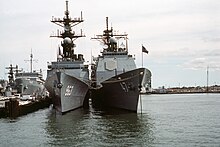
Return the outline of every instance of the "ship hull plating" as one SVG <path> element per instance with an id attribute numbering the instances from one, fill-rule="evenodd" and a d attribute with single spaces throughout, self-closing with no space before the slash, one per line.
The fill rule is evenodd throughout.
<path id="1" fill-rule="evenodd" d="M 78 79 L 63 72 L 57 72 L 54 74 L 46 80 L 46 84 L 45 85 L 50 94 L 50 95 L 52 98 L 53 105 L 56 110 L 62 113 L 63 113 L 82 107 L 86 98 L 86 95 L 88 91 L 89 87 L 86 83 Z"/>
<path id="2" fill-rule="evenodd" d="M 15 86 L 19 94 L 20 92 L 23 95 L 29 95 L 40 96 L 44 96 L 46 91 L 45 92 L 45 88 L 42 82 L 41 84 L 36 81 L 32 81 L 27 79 L 28 78 L 20 78 L 15 80 L 16 85 Z"/>
<path id="3" fill-rule="evenodd" d="M 116 108 L 128 110 L 133 112 L 137 112 L 138 104 L 139 99 L 140 89 L 142 85 L 143 78 L 146 73 L 146 69 L 144 68 L 140 68 L 138 69 L 132 70 L 113 77 L 101 83 L 102 87 L 101 88 L 97 88 L 92 90 L 92 98 L 93 106 L 97 108 L 97 107 L 106 108 Z"/>

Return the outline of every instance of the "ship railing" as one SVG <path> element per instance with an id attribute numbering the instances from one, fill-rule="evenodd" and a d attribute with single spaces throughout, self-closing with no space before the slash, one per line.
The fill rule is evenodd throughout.
<path id="1" fill-rule="evenodd" d="M 127 55 L 129 53 L 127 51 L 119 52 L 111 52 L 105 51 L 107 52 L 103 52 L 103 55 Z"/>

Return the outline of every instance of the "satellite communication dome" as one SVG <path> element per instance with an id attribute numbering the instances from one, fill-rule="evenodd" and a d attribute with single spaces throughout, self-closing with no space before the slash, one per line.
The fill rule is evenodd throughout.
<path id="1" fill-rule="evenodd" d="M 117 43 L 117 42 L 115 38 L 112 37 L 109 39 L 110 43 Z"/>
<path id="2" fill-rule="evenodd" d="M 72 42 L 72 41 L 69 37 L 65 37 L 67 38 L 64 38 L 64 43 L 66 43 L 71 44 Z"/>

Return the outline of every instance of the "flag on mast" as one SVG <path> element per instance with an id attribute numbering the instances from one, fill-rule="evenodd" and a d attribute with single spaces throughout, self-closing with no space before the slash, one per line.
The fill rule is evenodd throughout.
<path id="1" fill-rule="evenodd" d="M 142 44 L 142 52 L 147 53 L 148 55 L 148 51 Z"/>

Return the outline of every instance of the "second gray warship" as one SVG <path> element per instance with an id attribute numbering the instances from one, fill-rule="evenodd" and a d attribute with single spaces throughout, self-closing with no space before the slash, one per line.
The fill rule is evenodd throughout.
<path id="1" fill-rule="evenodd" d="M 6 67 L 6 69 L 9 69 L 8 75 L 9 81 L 8 85 L 7 83 L 7 88 L 5 91 L 5 96 L 9 96 L 11 95 L 18 94 L 21 96 L 20 99 L 25 100 L 31 97 L 40 98 L 44 98 L 47 96 L 47 92 L 45 87 L 44 85 L 45 81 L 43 78 L 42 70 L 40 70 L 40 72 L 35 71 L 37 70 L 32 70 L 32 67 L 33 55 L 31 52 L 30 58 L 31 59 L 27 61 L 30 61 L 30 72 L 24 72 L 24 71 L 20 69 L 19 70 L 17 64 L 14 68 L 11 63 L 9 67 Z"/>
<path id="2" fill-rule="evenodd" d="M 64 39 L 61 43 L 62 49 L 63 47 L 62 53 L 59 47 L 59 53 L 56 61 L 51 63 L 48 67 L 47 76 L 45 85 L 49 93 L 52 98 L 52 102 L 55 109 L 62 113 L 63 113 L 82 107 L 87 100 L 86 97 L 89 87 L 89 74 L 88 65 L 84 65 L 84 58 L 82 54 L 74 54 L 74 49 L 76 45 L 75 45 L 73 41 L 80 37 L 84 37 L 81 30 L 81 35 L 76 35 L 72 28 L 72 27 L 77 25 L 83 21 L 81 12 L 81 18 L 76 18 L 72 19 L 69 15 L 68 6 L 68 1 L 66 1 L 66 8 L 65 15 L 63 19 L 57 18 L 52 18 L 51 22 L 56 24 L 64 28 L 64 32 L 58 32 L 58 34 L 50 37 L 56 37 Z"/>
<path id="3" fill-rule="evenodd" d="M 151 73 L 149 69 L 143 68 L 136 68 L 133 56 L 128 54 L 127 34 L 116 34 L 113 32 L 113 28 L 109 29 L 108 26 L 108 16 L 106 19 L 106 30 L 103 31 L 103 35 L 99 35 L 91 39 L 96 39 L 102 42 L 104 46 L 102 53 L 102 55 L 94 59 L 95 63 L 92 67 L 92 72 L 91 76 L 92 82 L 92 87 L 91 91 L 92 95 L 92 103 L 94 107 L 99 107 L 103 108 L 112 107 L 121 109 L 125 109 L 130 111 L 137 112 L 139 97 L 140 92 L 142 87 L 151 86 Z"/>

